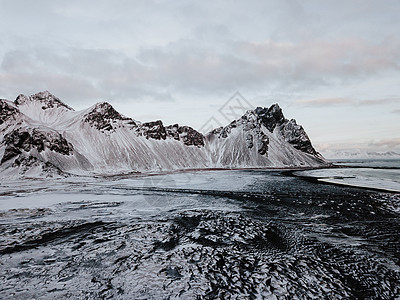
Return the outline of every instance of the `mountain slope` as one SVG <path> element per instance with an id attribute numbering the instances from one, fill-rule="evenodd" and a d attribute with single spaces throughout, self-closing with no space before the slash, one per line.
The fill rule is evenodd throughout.
<path id="1" fill-rule="evenodd" d="M 296 124 L 295 120 L 288 120 L 284 118 L 282 111 L 278 104 L 274 104 L 269 109 L 265 108 L 256 108 L 255 110 L 246 112 L 241 118 L 232 122 L 227 126 L 216 129 L 206 135 L 208 141 L 207 145 L 211 154 L 214 164 L 221 167 L 233 167 L 237 166 L 260 167 L 311 166 L 315 166 L 324 162 L 323 157 L 315 151 L 307 135 L 302 127 Z"/>
<path id="2" fill-rule="evenodd" d="M 15 101 L 0 100 L 0 172 L 11 174 L 13 169 L 18 176 L 33 168 L 39 169 L 35 174 L 59 174 L 66 172 L 77 174 L 113 174 L 122 172 L 171 170 L 193 168 L 236 167 L 273 167 L 318 166 L 327 162 L 315 150 L 303 128 L 294 121 L 285 119 L 279 106 L 275 104 L 268 108 L 258 108 L 247 112 L 239 119 L 232 122 L 227 126 L 216 129 L 204 135 L 190 127 L 177 124 L 166 126 L 160 121 L 142 123 L 119 113 L 108 102 L 102 102 L 82 111 L 77 112 L 47 91 L 30 96 L 19 95 Z"/>

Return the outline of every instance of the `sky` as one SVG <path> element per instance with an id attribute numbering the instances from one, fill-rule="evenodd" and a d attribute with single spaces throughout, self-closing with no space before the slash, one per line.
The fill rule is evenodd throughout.
<path id="1" fill-rule="evenodd" d="M 161 120 L 167 124 L 177 123 L 191 126 L 198 130 L 208 128 L 211 123 L 225 125 L 234 114 L 228 114 L 227 108 L 267 107 L 276 102 L 281 106 L 286 117 L 296 119 L 305 129 L 317 150 L 323 153 L 336 149 L 363 149 L 374 151 L 400 151 L 400 1 L 396 0 L 334 0 L 221 1 L 161 0 L 78 1 L 40 0 L 33 1 L 11 0 L 0 0 L 0 98 L 12 100 L 22 93 L 28 95 L 47 90 L 78 111 L 101 101 L 107 101 L 123 114 L 140 121 Z"/>

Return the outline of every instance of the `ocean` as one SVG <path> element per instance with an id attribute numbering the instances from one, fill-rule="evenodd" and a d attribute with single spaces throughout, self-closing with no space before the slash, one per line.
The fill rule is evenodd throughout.
<path id="1" fill-rule="evenodd" d="M 94 299 L 105 298 L 128 299 L 228 299 L 394 299 L 400 296 L 400 227 L 398 182 L 399 161 L 340 161 L 340 168 L 312 170 L 234 170 L 175 172 L 149 176 L 131 175 L 104 178 L 73 177 L 62 179 L 27 179 L 0 183 L 0 299 L 42 299 L 67 298 Z"/>
<path id="2" fill-rule="evenodd" d="M 400 193 L 400 160 L 396 159 L 354 159 L 350 160 L 332 160 L 333 163 L 341 168 L 332 168 L 297 172 L 297 175 L 316 178 L 322 182 L 352 186 L 367 188 Z"/>

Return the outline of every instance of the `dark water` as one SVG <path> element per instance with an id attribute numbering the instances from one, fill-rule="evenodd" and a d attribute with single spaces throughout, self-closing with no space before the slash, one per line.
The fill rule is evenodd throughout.
<path id="1" fill-rule="evenodd" d="M 105 298 L 128 299 L 297 299 L 394 299 L 400 295 L 400 218 L 392 204 L 400 199 L 400 194 L 371 191 L 363 189 L 314 183 L 277 171 L 215 171 L 112 180 L 98 179 L 2 183 L 0 201 L 0 299 L 51 299 L 55 298 L 94 299 Z"/>

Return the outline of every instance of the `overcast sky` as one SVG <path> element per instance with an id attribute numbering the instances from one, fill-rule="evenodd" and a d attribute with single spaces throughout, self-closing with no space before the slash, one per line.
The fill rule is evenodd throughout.
<path id="1" fill-rule="evenodd" d="M 367 148 L 381 151 L 400 150 L 400 1 L 381 0 L 311 1 L 254 1 L 192 1 L 186 0 L 100 1 L 40 1 L 0 0 L 0 97 L 12 100 L 20 93 L 29 95 L 46 89 L 77 110 L 88 107 L 99 101 L 108 101 L 121 113 L 141 121 L 160 119 L 168 124 L 177 122 L 199 129 L 212 117 L 226 124 L 220 109 L 237 91 L 253 106 L 268 106 L 279 102 L 287 118 L 294 118 L 303 125 L 318 150 L 323 153 L 330 148 Z"/>

